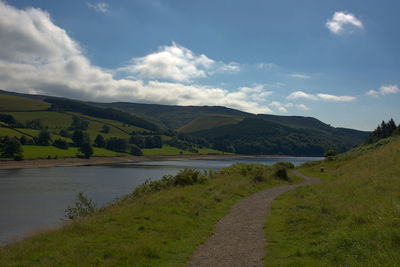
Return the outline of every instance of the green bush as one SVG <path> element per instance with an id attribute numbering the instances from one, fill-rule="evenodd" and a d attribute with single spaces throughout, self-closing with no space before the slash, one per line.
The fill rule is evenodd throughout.
<path id="1" fill-rule="evenodd" d="M 74 220 L 83 217 L 95 212 L 96 210 L 97 203 L 88 198 L 83 192 L 79 192 L 75 200 L 75 206 L 68 206 L 66 210 L 65 209 L 66 214 L 65 216 L 70 219 Z"/>
<path id="2" fill-rule="evenodd" d="M 279 166 L 283 167 L 287 169 L 293 169 L 295 168 L 294 164 L 293 164 L 290 162 L 276 162 L 273 166 L 279 167 L 277 166 Z"/>
<path id="3" fill-rule="evenodd" d="M 279 166 L 279 165 L 275 167 L 274 172 L 274 176 L 279 179 L 283 180 L 288 181 L 289 179 L 286 168 L 282 166 Z"/>

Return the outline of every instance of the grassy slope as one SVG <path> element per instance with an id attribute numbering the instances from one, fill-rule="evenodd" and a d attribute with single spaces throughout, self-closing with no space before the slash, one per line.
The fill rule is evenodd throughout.
<path id="1" fill-rule="evenodd" d="M 190 186 L 178 186 L 152 193 L 145 193 L 138 196 L 129 196 L 125 200 L 89 217 L 66 226 L 61 229 L 38 235 L 6 247 L 0 248 L 0 265 L 5 266 L 149 266 L 184 266 L 197 245 L 205 241 L 212 233 L 214 225 L 219 219 L 225 215 L 233 204 L 241 198 L 253 192 L 280 184 L 285 182 L 273 178 L 268 170 L 264 172 L 267 178 L 266 182 L 253 182 L 253 178 L 247 170 L 247 176 L 242 176 L 242 167 L 233 167 L 217 175 L 203 183 Z"/>
<path id="2" fill-rule="evenodd" d="M 209 114 L 211 115 L 207 115 L 199 117 L 198 117 L 191 121 L 187 124 L 180 128 L 179 131 L 185 133 L 195 132 L 209 129 L 214 128 L 225 125 L 230 125 L 238 123 L 243 120 L 243 117 L 225 115 L 221 114 Z"/>
<path id="3" fill-rule="evenodd" d="M 21 97 L 9 95 L 6 95 L 0 94 L 0 112 L 5 111 L 16 111 L 31 110 L 29 111 L 38 110 L 45 110 L 50 107 L 50 104 L 42 101 Z"/>
<path id="4" fill-rule="evenodd" d="M 311 176 L 323 177 L 323 184 L 317 186 L 301 188 L 279 197 L 272 207 L 266 223 L 265 231 L 268 241 L 266 245 L 267 255 L 265 261 L 265 266 L 279 266 L 283 265 L 298 266 L 306 265 L 311 266 L 331 265 L 342 266 L 400 266 L 400 260 L 400 163 L 400 137 L 387 144 L 388 140 L 383 140 L 380 144 L 372 146 L 359 148 L 346 154 L 335 161 L 324 162 L 311 168 L 303 169 L 302 172 Z M 321 165 L 326 169 L 321 176 L 320 169 Z"/>

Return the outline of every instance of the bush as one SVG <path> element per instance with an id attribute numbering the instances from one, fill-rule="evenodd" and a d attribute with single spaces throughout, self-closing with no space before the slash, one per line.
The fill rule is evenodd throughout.
<path id="1" fill-rule="evenodd" d="M 59 138 L 60 139 L 56 139 L 53 143 L 53 147 L 54 146 L 61 149 L 68 149 L 69 145 L 67 141 L 64 140 Z"/>
<path id="2" fill-rule="evenodd" d="M 337 155 L 338 153 L 336 150 L 332 149 L 328 150 L 324 155 L 324 157 L 332 157 Z"/>
<path id="3" fill-rule="evenodd" d="M 142 156 L 143 154 L 142 150 L 136 145 L 132 144 L 130 146 L 130 154 L 137 156 Z"/>
<path id="4" fill-rule="evenodd" d="M 295 168 L 294 164 L 293 164 L 290 162 L 276 162 L 273 166 L 277 167 L 279 166 L 283 167 L 287 169 L 293 169 Z"/>
<path id="5" fill-rule="evenodd" d="M 68 206 L 66 210 L 65 209 L 66 214 L 65 216 L 70 219 L 74 220 L 83 217 L 95 212 L 96 210 L 97 203 L 88 198 L 83 192 L 79 192 L 76 197 L 74 206 Z"/>
<path id="6" fill-rule="evenodd" d="M 201 174 L 199 170 L 186 168 L 185 169 L 179 172 L 174 178 L 174 184 L 177 185 L 192 185 L 192 184 L 204 182 L 206 179 L 206 177 L 202 174 Z"/>
<path id="7" fill-rule="evenodd" d="M 282 166 L 279 166 L 279 165 L 275 167 L 274 172 L 274 176 L 279 179 L 283 180 L 288 181 L 289 179 L 286 168 Z"/>

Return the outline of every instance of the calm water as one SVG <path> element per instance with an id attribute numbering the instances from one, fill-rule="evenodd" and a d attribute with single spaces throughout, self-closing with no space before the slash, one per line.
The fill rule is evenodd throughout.
<path id="1" fill-rule="evenodd" d="M 0 245 L 14 241 L 32 233 L 60 225 L 63 221 L 66 207 L 72 204 L 77 192 L 84 192 L 101 206 L 111 201 L 116 197 L 120 197 L 133 191 L 136 186 L 141 184 L 147 179 L 159 179 L 166 174 L 175 174 L 183 168 L 212 169 L 217 170 L 237 162 L 261 163 L 270 165 L 278 161 L 289 161 L 296 165 L 309 161 L 318 160 L 322 158 L 296 157 L 284 158 L 262 157 L 263 158 L 237 159 L 194 160 L 174 161 L 154 161 L 135 163 L 127 163 L 103 166 L 56 167 L 50 168 L 0 170 Z"/>

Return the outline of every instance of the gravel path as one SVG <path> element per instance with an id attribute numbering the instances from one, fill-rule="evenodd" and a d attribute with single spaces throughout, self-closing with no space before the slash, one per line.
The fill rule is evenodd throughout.
<path id="1" fill-rule="evenodd" d="M 304 175 L 297 171 L 293 171 L 294 174 L 303 178 L 304 182 L 300 184 L 280 186 L 264 190 L 253 194 L 243 199 L 231 208 L 230 212 L 215 225 L 214 233 L 208 241 L 198 247 L 188 263 L 188 266 L 205 266 L 209 267 L 224 266 L 262 266 L 262 259 L 264 255 L 264 248 L 265 240 L 263 228 L 266 216 L 272 203 L 276 197 L 290 190 L 295 188 L 320 182 L 319 178 L 312 178 Z"/>

